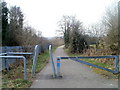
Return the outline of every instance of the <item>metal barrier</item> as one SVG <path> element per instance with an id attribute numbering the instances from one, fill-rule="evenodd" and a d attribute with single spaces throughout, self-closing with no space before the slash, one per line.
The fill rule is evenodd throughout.
<path id="1" fill-rule="evenodd" d="M 90 56 L 76 57 L 57 57 L 57 74 L 59 78 L 60 74 L 60 60 L 63 59 L 70 59 L 84 64 L 92 66 L 97 68 L 111 72 L 115 74 L 120 73 L 119 68 L 120 68 L 119 63 L 120 65 L 120 61 L 119 56 L 112 55 L 110 56 Z M 113 70 L 99 66 L 98 66 L 94 64 L 89 63 L 85 61 L 79 60 L 82 59 L 90 59 L 91 58 L 114 58 L 115 59 L 114 66 L 115 66 L 115 70 Z"/>
<path id="2" fill-rule="evenodd" d="M 57 77 L 56 72 L 56 71 L 53 58 L 52 53 L 52 45 L 49 45 L 49 49 L 50 59 L 52 64 L 53 74 L 54 72 L 53 77 L 56 78 Z"/>
<path id="3" fill-rule="evenodd" d="M 21 52 L 24 53 L 23 52 L 27 52 L 30 53 L 28 52 L 35 54 L 33 52 L 35 48 L 35 46 L 31 46 L 27 45 L 29 46 L 8 46 L 0 47 L 0 56 L 3 55 L 7 55 L 7 52 L 13 52 L 18 53 L 16 52 Z M 4 61 L 3 59 L 1 63 L 0 61 L 0 65 L 2 65 L 2 68 L 0 66 L 0 72 L 1 70 L 2 69 L 4 69 L 8 67 L 7 63 L 12 64 L 17 61 L 15 60 L 17 59 L 13 59 L 10 61 L 9 62 L 6 58 Z M 48 45 L 50 44 L 45 44 L 47 45 L 38 45 L 38 54 L 42 53 L 43 52 L 48 49 Z M 13 54 L 16 55 L 18 54 Z M 11 53 L 10 55 L 12 55 Z M 28 55 L 27 53 L 26 55 Z M 20 55 L 20 54 L 19 53 L 19 55 Z M 24 54 L 24 55 L 25 55 L 26 54 Z M 22 55 L 22 54 L 21 54 L 21 55 Z"/>
<path id="4" fill-rule="evenodd" d="M 9 52 L 0 54 L 1 55 L 6 55 L 8 56 L 7 59 L 10 57 L 11 59 L 12 56 L 11 57 L 7 55 L 34 55 L 33 56 L 33 60 L 32 71 L 32 75 L 31 73 L 32 77 L 33 77 L 35 73 L 36 68 L 36 64 L 38 55 L 38 49 L 39 49 L 38 45 L 36 45 L 34 51 L 34 53 L 30 52 Z M 6 61 L 6 67 L 8 70 L 9 65 Z M 13 56 L 13 57 L 14 57 L 15 56 Z"/>
<path id="5" fill-rule="evenodd" d="M 36 69 L 36 65 L 38 54 L 38 45 L 36 45 L 35 48 L 33 60 L 32 73 L 32 78 L 35 74 Z"/>
<path id="6" fill-rule="evenodd" d="M 21 59 L 19 58 L 23 59 L 24 63 L 24 80 L 26 80 L 26 58 L 23 56 L 0 56 L 1 60 L 3 58 L 10 58 Z"/>
<path id="7" fill-rule="evenodd" d="M 13 55 L 11 56 L 16 55 L 33 55 L 32 51 L 31 53 L 27 52 L 7 52 L 6 55 L 9 56 Z M 7 59 L 6 66 L 7 70 L 9 70 L 8 67 L 9 69 L 9 64 Z"/>
<path id="8" fill-rule="evenodd" d="M 34 53 L 30 52 L 25 52 L 27 53 L 23 52 L 9 52 L 6 54 L 19 55 L 34 55 L 33 58 L 32 73 L 31 76 L 32 74 L 32 78 L 35 74 L 36 69 L 36 65 L 38 54 L 38 45 L 36 45 L 35 48 Z"/>
<path id="9" fill-rule="evenodd" d="M 57 76 L 60 77 L 61 76 L 60 71 L 60 57 L 57 57 Z"/>
<path id="10" fill-rule="evenodd" d="M 0 57 L 1 55 L 4 56 L 2 55 L 7 56 L 7 55 L 10 56 L 17 55 L 21 55 L 23 54 L 18 54 L 17 52 L 22 52 L 20 53 L 26 52 L 26 48 L 29 48 L 30 52 L 32 49 L 32 52 L 34 47 L 32 45 L 31 47 L 27 46 L 3 46 L 5 47 L 0 47 L 0 53 L 1 51 Z M 16 63 L 16 59 L 6 60 L 8 59 L 3 59 L 1 63 L 0 61 L 0 65 L 2 65 L 2 67 L 0 67 L 0 71 L 6 68 L 8 71 L 9 69 L 8 70 L 9 66 L 9 65 L 14 63 L 15 61 Z M 16 52 L 17 54 L 15 54 Z M 13 54 L 12 55 L 12 53 L 13 53 Z M 8 54 L 9 54 L 10 55 L 8 55 Z M 24 53 L 24 55 L 25 55 L 25 54 Z"/>

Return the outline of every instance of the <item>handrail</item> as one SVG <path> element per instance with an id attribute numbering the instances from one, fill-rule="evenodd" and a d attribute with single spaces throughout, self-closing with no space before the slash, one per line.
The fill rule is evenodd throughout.
<path id="1" fill-rule="evenodd" d="M 24 62 L 24 80 L 26 80 L 26 58 L 23 56 L 0 56 L 0 58 L 18 58 L 16 59 L 21 58 L 22 58 Z"/>

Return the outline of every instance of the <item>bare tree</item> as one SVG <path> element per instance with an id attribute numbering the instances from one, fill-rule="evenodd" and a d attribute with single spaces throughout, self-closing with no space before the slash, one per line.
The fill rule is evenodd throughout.
<path id="1" fill-rule="evenodd" d="M 70 16 L 63 16 L 63 18 L 58 22 L 60 29 L 61 30 L 57 30 L 59 33 L 63 35 L 64 39 L 65 47 L 68 47 L 69 41 L 70 36 L 69 36 L 70 34 L 70 30 L 71 24 L 70 25 L 71 21 L 70 22 L 71 18 Z"/>
<path id="2" fill-rule="evenodd" d="M 107 35 L 105 42 L 106 42 L 106 43 L 111 49 L 116 50 L 117 50 L 119 46 L 118 45 L 118 39 L 119 37 L 120 38 L 119 36 L 118 38 L 118 6 L 118 2 L 114 2 L 111 6 L 107 8 L 106 13 L 107 14 L 103 17 L 103 21 L 102 21 L 106 28 L 105 28 Z"/>
<path id="3" fill-rule="evenodd" d="M 62 32 L 64 37 L 64 39 L 65 47 L 70 49 L 70 52 L 75 53 L 80 53 L 84 50 L 83 49 L 87 47 L 87 44 L 84 38 L 84 32 L 83 34 L 84 31 L 82 21 L 81 23 L 78 19 L 77 20 L 75 16 L 63 16 L 62 20 L 59 22 L 60 29 L 59 32 Z"/>

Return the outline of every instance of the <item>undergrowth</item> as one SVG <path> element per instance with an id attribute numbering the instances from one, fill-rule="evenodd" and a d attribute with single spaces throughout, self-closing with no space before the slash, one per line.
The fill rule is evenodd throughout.
<path id="1" fill-rule="evenodd" d="M 23 62 L 22 60 L 18 60 L 17 62 L 10 66 L 10 70 L 9 71 L 5 70 L 2 70 L 2 88 L 27 88 L 31 86 L 32 82 L 33 81 L 35 77 L 33 78 L 31 77 L 32 67 L 32 59 L 27 59 L 27 65 L 26 63 L 27 71 L 27 80 L 22 79 L 24 78 L 24 72 L 23 68 L 24 68 Z M 44 67 L 48 62 L 49 58 L 49 52 L 48 50 L 46 51 L 45 52 L 40 54 L 38 57 L 37 63 L 36 66 L 36 73 L 39 73 Z M 55 47 L 54 46 L 53 50 L 54 52 L 57 47 Z"/>

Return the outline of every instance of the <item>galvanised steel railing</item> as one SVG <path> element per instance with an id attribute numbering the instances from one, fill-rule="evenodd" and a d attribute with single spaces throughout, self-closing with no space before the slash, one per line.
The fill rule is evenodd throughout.
<path id="1" fill-rule="evenodd" d="M 52 45 L 49 45 L 49 50 L 50 58 L 52 65 L 53 73 L 53 77 L 56 78 L 57 76 L 55 66 L 52 54 Z"/>

